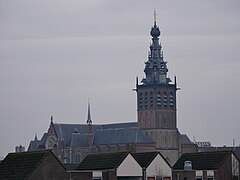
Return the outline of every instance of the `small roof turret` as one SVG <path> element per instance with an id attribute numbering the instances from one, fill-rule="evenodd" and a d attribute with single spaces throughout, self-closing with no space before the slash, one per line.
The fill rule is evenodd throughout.
<path id="1" fill-rule="evenodd" d="M 88 111 L 87 120 L 87 124 L 90 124 L 88 125 L 92 124 L 91 116 L 90 107 L 90 101 L 88 99 Z"/>

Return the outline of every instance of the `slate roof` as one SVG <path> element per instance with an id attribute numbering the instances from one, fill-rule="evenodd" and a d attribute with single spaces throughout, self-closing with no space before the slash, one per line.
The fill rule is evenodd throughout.
<path id="1" fill-rule="evenodd" d="M 72 135 L 68 142 L 67 142 L 66 146 L 77 147 L 87 147 L 88 145 L 88 134 L 72 133 Z"/>
<path id="2" fill-rule="evenodd" d="M 36 151 L 17 153 L 9 153 L 4 160 L 0 164 L 0 179 L 15 180 L 21 180 L 25 179 L 31 175 L 31 174 L 41 162 L 51 151 L 47 150 L 43 150 L 45 151 Z"/>
<path id="3" fill-rule="evenodd" d="M 105 170 L 116 169 L 123 161 L 127 156 L 127 155 L 131 153 L 127 152 L 120 152 L 118 153 L 108 153 L 96 154 L 88 155 L 80 164 L 77 169 L 78 170 L 85 170 L 83 171 L 92 170 Z"/>
<path id="4" fill-rule="evenodd" d="M 194 144 L 188 137 L 186 134 L 180 134 L 180 131 L 179 133 L 179 139 L 181 144 Z"/>
<path id="5" fill-rule="evenodd" d="M 169 166 L 170 168 L 171 166 L 165 159 L 160 152 L 143 152 L 141 153 L 133 153 L 132 155 L 134 158 L 142 168 L 147 168 L 158 154 L 162 157 Z"/>
<path id="6" fill-rule="evenodd" d="M 39 145 L 42 145 L 40 140 L 31 140 L 29 146 L 28 147 L 28 151 L 31 151 L 39 147 Z"/>
<path id="7" fill-rule="evenodd" d="M 153 160 L 159 153 L 160 152 L 145 152 L 141 153 L 135 153 L 131 155 L 134 157 L 134 158 L 142 168 L 147 168 Z"/>
<path id="8" fill-rule="evenodd" d="M 63 165 L 67 171 L 76 170 L 79 165 L 80 164 L 63 164 Z"/>
<path id="9" fill-rule="evenodd" d="M 30 143 L 28 147 L 28 151 L 31 151 L 37 149 L 45 149 L 45 143 L 47 139 L 48 135 L 47 133 L 44 133 L 41 139 L 42 140 L 33 139 L 35 140 L 30 141 Z"/>
<path id="10" fill-rule="evenodd" d="M 64 140 L 65 144 L 68 142 L 72 135 L 72 133 L 76 132 L 77 130 L 80 133 L 87 133 L 88 131 L 88 125 L 86 124 L 55 124 L 57 123 L 53 124 L 54 128 L 58 138 L 61 140 Z M 98 129 L 98 127 L 94 125 L 93 126 L 92 125 L 94 132 L 97 127 Z"/>
<path id="11" fill-rule="evenodd" d="M 63 139 L 65 143 L 66 144 L 69 140 L 71 138 L 72 134 L 73 133 L 77 131 L 79 133 L 84 134 L 88 133 L 88 125 L 86 124 L 60 124 L 54 123 L 53 125 L 56 133 L 59 139 Z M 93 124 L 92 126 L 93 128 L 93 132 L 95 132 L 98 130 L 111 129 L 124 128 L 137 127 L 137 122 L 132 122 L 128 123 L 123 123 L 109 124 L 97 125 Z"/>
<path id="12" fill-rule="evenodd" d="M 138 127 L 138 123 L 136 122 L 129 122 L 125 123 L 120 123 L 106 124 L 98 125 L 101 126 L 101 129 L 112 129 L 121 128 L 125 128 Z"/>
<path id="13" fill-rule="evenodd" d="M 173 167 L 174 170 L 183 170 L 184 168 L 184 162 L 187 161 L 191 161 L 192 163 L 192 169 L 195 170 L 213 170 L 218 169 L 219 166 L 221 166 L 225 159 L 231 155 L 233 153 L 230 151 L 213 151 L 211 152 L 203 152 L 193 153 L 183 154 L 177 161 Z"/>
<path id="14" fill-rule="evenodd" d="M 137 143 L 150 144 L 153 142 L 143 134 L 137 126 L 137 122 L 133 122 L 131 123 L 124 123 L 110 124 L 96 125 L 92 125 L 93 129 L 94 137 L 93 144 L 96 145 L 119 144 L 132 143 Z M 57 135 L 59 139 L 64 139 L 66 146 L 79 147 L 87 147 L 88 145 L 88 125 L 86 124 L 54 124 L 54 128 Z"/>
<path id="15" fill-rule="evenodd" d="M 149 144 L 150 144 L 153 142 L 143 134 L 139 128 L 135 127 L 130 127 L 132 128 L 128 128 L 110 129 L 98 130 L 95 132 L 94 139 L 94 144 L 97 145 L 116 144 L 136 143 Z"/>
<path id="16" fill-rule="evenodd" d="M 225 146 L 217 147 L 209 146 L 211 147 L 206 146 L 208 147 L 204 146 L 206 147 L 201 147 L 197 148 L 200 149 L 198 150 L 202 152 L 211 151 L 233 151 L 234 153 L 238 158 L 239 160 L 240 158 L 240 146 L 232 147 L 234 146 Z"/>

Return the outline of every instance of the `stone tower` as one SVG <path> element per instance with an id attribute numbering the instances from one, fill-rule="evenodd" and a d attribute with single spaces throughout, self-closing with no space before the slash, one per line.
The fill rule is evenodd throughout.
<path id="1" fill-rule="evenodd" d="M 145 133 L 149 137 L 156 143 L 156 150 L 159 150 L 171 164 L 177 160 L 179 151 L 179 142 L 177 126 L 176 105 L 176 93 L 177 89 L 176 78 L 175 76 L 173 84 L 170 79 L 167 75 L 168 70 L 166 61 L 164 61 L 163 53 L 161 44 L 159 42 L 159 37 L 161 33 L 156 23 L 156 14 L 154 11 L 154 24 L 151 29 L 150 33 L 152 37 L 152 42 L 150 46 L 150 50 L 148 56 L 148 60 L 145 64 L 144 72 L 146 77 L 142 79 L 141 83 L 139 85 L 137 77 L 136 83 L 137 101 L 137 106 L 138 122 L 139 126 Z"/>

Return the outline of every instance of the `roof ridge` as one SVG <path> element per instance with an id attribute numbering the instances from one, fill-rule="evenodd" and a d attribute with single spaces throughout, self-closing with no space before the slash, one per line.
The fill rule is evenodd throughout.
<path id="1" fill-rule="evenodd" d="M 47 149 L 43 150 L 36 150 L 32 151 L 18 152 L 14 152 L 8 153 L 7 157 L 9 155 L 13 155 L 26 154 L 37 154 L 43 152 L 41 153 L 46 152 L 44 153 L 51 151 L 50 149 Z"/>
<path id="2" fill-rule="evenodd" d="M 189 155 L 202 154 L 212 154 L 225 153 L 229 153 L 233 151 L 229 150 L 220 150 L 218 151 L 205 151 L 201 152 L 189 153 L 185 153 L 182 155 Z"/>

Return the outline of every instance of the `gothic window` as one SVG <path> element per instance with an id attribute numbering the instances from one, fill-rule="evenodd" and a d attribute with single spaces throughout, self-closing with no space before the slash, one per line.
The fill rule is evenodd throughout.
<path id="1" fill-rule="evenodd" d="M 164 108 L 167 108 L 167 95 L 165 91 L 164 96 Z"/>
<path id="2" fill-rule="evenodd" d="M 170 94 L 170 108 L 173 108 L 174 106 L 174 97 L 172 91 Z"/>
<path id="3" fill-rule="evenodd" d="M 77 164 L 80 163 L 81 159 L 81 154 L 78 152 L 76 155 L 76 162 Z"/>
<path id="4" fill-rule="evenodd" d="M 158 108 L 161 108 L 161 95 L 159 91 L 157 94 L 157 104 Z"/>
<path id="5" fill-rule="evenodd" d="M 55 144 L 57 143 L 56 138 L 55 136 L 49 136 L 46 142 L 46 145 L 47 149 L 52 149 Z"/>

